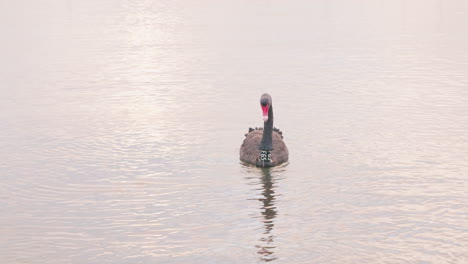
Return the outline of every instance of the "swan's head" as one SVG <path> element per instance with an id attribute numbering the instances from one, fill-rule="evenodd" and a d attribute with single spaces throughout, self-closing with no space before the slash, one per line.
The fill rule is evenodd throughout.
<path id="1" fill-rule="evenodd" d="M 267 122 L 268 120 L 269 110 L 271 106 L 272 102 L 271 96 L 268 94 L 266 93 L 262 95 L 260 99 L 260 102 L 263 113 L 263 118 L 264 122 Z"/>

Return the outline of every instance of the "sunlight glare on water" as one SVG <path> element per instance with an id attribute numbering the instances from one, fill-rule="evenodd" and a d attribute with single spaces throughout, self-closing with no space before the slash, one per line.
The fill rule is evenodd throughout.
<path id="1" fill-rule="evenodd" d="M 0 77 L 0 263 L 434 263 L 466 263 L 468 259 L 468 197 L 467 193 L 468 121 L 468 4 L 463 1 L 253 1 L 115 1 L 39 1 L 0 3 L 1 52 Z M 290 162 L 268 170 L 248 166 L 239 162 L 239 148 L 249 127 L 263 126 L 259 98 L 263 92 L 271 93 L 275 107 L 275 126 L 282 129 L 290 154 Z"/>

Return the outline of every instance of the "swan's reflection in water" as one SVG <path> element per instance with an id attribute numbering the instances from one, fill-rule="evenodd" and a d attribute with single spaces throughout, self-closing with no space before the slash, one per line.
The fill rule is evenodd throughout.
<path id="1" fill-rule="evenodd" d="M 262 203 L 260 209 L 262 220 L 264 226 L 263 231 L 257 245 L 254 246 L 258 249 L 257 253 L 261 255 L 260 258 L 263 261 L 267 262 L 272 261 L 277 259 L 274 253 L 275 248 L 274 241 L 275 236 L 273 235 L 274 221 L 277 215 L 275 204 L 275 192 L 274 181 L 272 177 L 272 173 L 270 168 L 257 169 L 260 174 L 260 182 L 256 182 L 256 185 L 260 184 L 261 188 L 261 195 L 256 199 Z"/>

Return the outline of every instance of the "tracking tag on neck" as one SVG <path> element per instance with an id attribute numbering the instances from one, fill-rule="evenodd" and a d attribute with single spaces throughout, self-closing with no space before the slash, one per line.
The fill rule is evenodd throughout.
<path id="1" fill-rule="evenodd" d="M 262 150 L 260 156 L 260 161 L 266 162 L 270 162 L 272 161 L 271 156 L 271 152 L 267 150 Z"/>

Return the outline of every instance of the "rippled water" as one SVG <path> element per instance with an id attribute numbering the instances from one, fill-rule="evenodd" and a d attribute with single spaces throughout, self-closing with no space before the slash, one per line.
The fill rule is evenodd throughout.
<path id="1" fill-rule="evenodd" d="M 260 263 L 268 260 L 277 263 L 468 263 L 468 33 L 468 4 L 464 1 L 215 1 L 65 1 L 45 0 L 0 2 L 1 53 L 0 82 L 0 263 Z M 243 165 L 238 161 L 238 150 L 248 127 L 262 126 L 259 98 L 264 91 L 272 94 L 275 107 L 275 125 L 283 130 L 290 153 L 290 163 L 271 169 L 260 169 Z"/>

